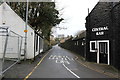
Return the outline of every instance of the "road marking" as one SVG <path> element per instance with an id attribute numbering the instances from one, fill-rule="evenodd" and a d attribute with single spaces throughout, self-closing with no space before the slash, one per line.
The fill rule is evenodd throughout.
<path id="1" fill-rule="evenodd" d="M 75 61 L 74 60 L 73 58 L 68 58 L 70 57 L 66 56 L 67 59 L 71 61 Z"/>
<path id="2" fill-rule="evenodd" d="M 51 59 L 52 59 L 53 55 L 52 55 L 48 58 Z"/>
<path id="3" fill-rule="evenodd" d="M 34 68 L 24 79 L 25 80 L 26 80 L 30 77 L 37 67 L 41 64 L 44 59 L 48 54 L 50 51 L 40 60 L 40 61 Z"/>
<path id="4" fill-rule="evenodd" d="M 71 59 L 67 56 L 65 57 L 69 60 Z"/>
<path id="5" fill-rule="evenodd" d="M 55 55 L 51 55 L 49 58 L 49 59 L 54 60 L 55 60 L 56 63 L 63 63 L 70 64 L 69 60 L 70 61 L 74 61 L 74 59 L 72 58 L 67 57 L 69 56 L 63 56 L 57 55 L 59 56 Z"/>
<path id="6" fill-rule="evenodd" d="M 56 63 L 63 63 L 59 60 L 56 60 Z"/>
<path id="7" fill-rule="evenodd" d="M 81 78 L 77 75 L 67 67 L 66 67 L 64 63 L 63 65 L 69 72 L 75 76 L 75 77 L 79 78 Z"/>
<path id="8" fill-rule="evenodd" d="M 61 60 L 57 60 L 54 62 L 59 63 L 64 64 L 62 63 L 71 64 L 67 61 Z"/>
<path id="9" fill-rule="evenodd" d="M 58 60 L 58 56 L 56 59 Z"/>
<path id="10" fill-rule="evenodd" d="M 67 61 L 64 61 L 64 63 L 71 64 Z"/>
<path id="11" fill-rule="evenodd" d="M 48 58 L 51 59 L 55 60 L 53 59 L 57 60 L 55 59 L 63 60 L 67 60 L 74 61 L 74 59 L 67 56 L 62 56 L 58 55 L 60 56 L 54 55 L 52 55 Z"/>
<path id="12" fill-rule="evenodd" d="M 65 60 L 67 60 L 66 57 Z"/>
<path id="13" fill-rule="evenodd" d="M 54 59 L 56 58 L 56 55 L 55 55 L 51 58 Z"/>
<path id="14" fill-rule="evenodd" d="M 63 56 L 58 56 L 60 58 Z"/>
<path id="15" fill-rule="evenodd" d="M 74 61 L 73 57 L 71 60 Z"/>
<path id="16" fill-rule="evenodd" d="M 71 61 L 71 60 L 67 55 L 66 57 L 67 59 Z"/>

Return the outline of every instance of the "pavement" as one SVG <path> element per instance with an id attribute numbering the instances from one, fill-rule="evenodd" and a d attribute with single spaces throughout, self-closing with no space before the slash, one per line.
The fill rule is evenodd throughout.
<path id="1" fill-rule="evenodd" d="M 76 60 L 78 62 L 84 66 L 90 69 L 95 71 L 106 75 L 111 77 L 112 78 L 119 78 L 120 80 L 120 71 L 113 67 L 113 66 L 105 64 L 98 64 L 94 62 L 89 62 L 84 59 L 86 58 L 84 58 L 78 54 L 73 52 L 71 53 L 75 53 L 73 54 L 77 55 Z M 68 51 L 69 51 L 69 50 L 68 49 Z M 71 52 L 71 51 L 70 50 L 70 52 Z"/>
<path id="2" fill-rule="evenodd" d="M 21 78 L 21 79 L 26 77 L 32 70 L 37 64 L 40 60 L 45 54 L 46 53 L 42 54 L 41 54 L 36 57 L 35 60 L 27 60 L 25 61 L 23 60 L 19 63 L 15 65 L 7 71 L 4 73 L 4 77 L 3 80 L 6 80 L 6 78 Z"/>
<path id="3" fill-rule="evenodd" d="M 91 62 L 84 61 L 86 60 L 78 54 L 72 52 L 62 48 L 59 48 L 64 51 L 68 51 L 66 52 L 67 54 L 65 55 L 68 55 L 68 53 L 72 53 L 70 54 L 74 55 L 75 61 L 79 63 L 71 62 L 72 65 L 70 66 L 69 67 L 69 63 L 70 61 L 65 64 L 66 65 L 62 64 L 64 65 L 59 64 L 55 64 L 53 60 L 49 60 L 49 62 L 48 59 L 50 59 L 51 55 L 54 55 L 56 53 L 58 53 L 58 55 L 64 56 L 64 54 L 61 55 L 61 54 L 57 52 L 57 50 L 53 53 L 54 50 L 53 49 L 56 47 L 53 47 L 52 51 L 51 50 L 43 54 L 41 54 L 36 57 L 35 61 L 31 60 L 23 61 L 21 61 L 21 64 L 17 64 L 10 69 L 6 72 L 5 72 L 4 76 L 5 75 L 3 79 L 4 80 L 7 78 L 23 78 L 27 77 L 32 78 L 46 78 L 46 74 L 47 76 L 47 78 L 74 78 L 76 77 L 70 74 L 71 73 L 64 71 L 67 69 L 66 66 L 70 68 L 73 71 L 79 75 L 84 76 L 82 77 L 86 77 L 86 75 L 85 74 L 89 75 L 87 77 L 90 77 L 90 74 L 92 77 L 96 77 L 94 76 L 95 74 L 97 78 L 98 75 L 99 77 L 104 76 L 104 77 L 106 76 L 110 78 L 120 78 L 119 73 L 120 72 L 113 67 L 108 65 L 103 64 L 99 64 Z M 86 73 L 84 72 L 80 72 L 84 70 L 86 70 Z M 50 53 L 46 58 L 46 56 L 50 51 Z M 53 76 L 51 73 L 51 72 L 55 74 Z M 59 63 L 61 62 L 57 62 L 55 63 Z M 93 72 L 91 74 L 89 72 Z M 54 67 L 52 66 L 53 64 L 54 66 Z M 93 73 L 94 75 L 91 75 Z M 75 65 L 77 66 L 72 66 Z M 65 68 L 62 67 L 64 66 Z M 78 70 L 80 69 L 81 71 Z M 57 49 L 59 49 L 58 47 Z M 45 57 L 45 61 L 44 59 Z M 31 72 L 32 70 L 32 74 Z M 50 66 L 47 66 L 48 65 Z M 29 75 L 31 76 L 28 76 Z"/>

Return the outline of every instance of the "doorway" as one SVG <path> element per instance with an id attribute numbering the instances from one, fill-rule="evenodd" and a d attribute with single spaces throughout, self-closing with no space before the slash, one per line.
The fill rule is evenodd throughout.
<path id="1" fill-rule="evenodd" d="M 97 63 L 104 63 L 109 65 L 110 64 L 110 60 L 109 57 L 110 59 L 109 50 L 109 40 L 100 40 L 96 41 L 90 41 L 90 52 L 96 52 L 97 54 Z"/>
<path id="2" fill-rule="evenodd" d="M 97 63 L 104 63 L 109 65 L 110 64 L 109 61 L 110 63 L 109 56 L 109 40 L 103 40 L 101 41 L 97 41 L 97 50 L 98 48 L 97 55 Z"/>

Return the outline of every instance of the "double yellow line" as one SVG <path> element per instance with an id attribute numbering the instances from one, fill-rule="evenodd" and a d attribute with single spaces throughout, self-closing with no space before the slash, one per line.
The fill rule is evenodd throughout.
<path id="1" fill-rule="evenodd" d="M 24 79 L 25 80 L 26 80 L 30 77 L 37 67 L 41 64 L 44 59 L 47 55 L 48 55 L 49 51 L 39 62 L 33 69 Z"/>

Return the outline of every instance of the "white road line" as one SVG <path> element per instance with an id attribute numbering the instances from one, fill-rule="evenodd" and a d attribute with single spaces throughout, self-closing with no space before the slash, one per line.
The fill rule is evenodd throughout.
<path id="1" fill-rule="evenodd" d="M 74 61 L 73 57 L 71 60 Z"/>
<path id="2" fill-rule="evenodd" d="M 50 59 L 54 56 L 52 55 L 48 58 Z"/>
<path id="3" fill-rule="evenodd" d="M 67 60 L 66 57 L 65 60 Z"/>
<path id="4" fill-rule="evenodd" d="M 76 60 L 79 58 L 76 56 L 75 59 Z"/>
<path id="5" fill-rule="evenodd" d="M 63 56 L 58 56 L 60 58 Z"/>
<path id="6" fill-rule="evenodd" d="M 56 57 L 56 55 L 55 55 L 52 57 L 53 61 Z"/>
<path id="7" fill-rule="evenodd" d="M 66 57 L 67 59 L 71 61 L 71 60 L 67 55 Z"/>
<path id="8" fill-rule="evenodd" d="M 58 57 L 56 57 L 56 60 L 58 60 Z"/>
<path id="9" fill-rule="evenodd" d="M 56 63 L 61 63 L 61 61 L 57 60 L 56 59 Z"/>
<path id="10" fill-rule="evenodd" d="M 71 64 L 67 61 L 64 61 L 64 63 Z"/>
<path id="11" fill-rule="evenodd" d="M 67 67 L 66 67 L 64 63 L 63 65 L 69 72 L 75 76 L 75 77 L 79 78 L 81 78 L 77 75 Z"/>

